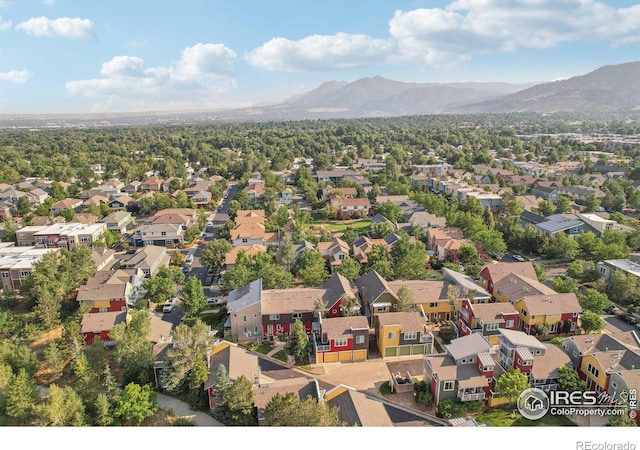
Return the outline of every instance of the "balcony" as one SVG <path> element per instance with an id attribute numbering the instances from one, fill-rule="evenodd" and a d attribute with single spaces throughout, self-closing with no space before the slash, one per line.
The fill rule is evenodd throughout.
<path id="1" fill-rule="evenodd" d="M 460 401 L 464 402 L 468 401 L 485 400 L 487 395 L 483 392 L 479 392 L 477 393 L 467 393 L 459 394 L 459 397 Z"/>

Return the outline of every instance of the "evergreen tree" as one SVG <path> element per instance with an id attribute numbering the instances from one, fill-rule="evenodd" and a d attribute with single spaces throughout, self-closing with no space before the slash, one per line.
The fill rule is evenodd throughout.
<path id="1" fill-rule="evenodd" d="M 29 424 L 33 416 L 38 394 L 35 384 L 32 380 L 27 371 L 23 368 L 16 375 L 7 389 L 6 404 L 6 415 L 14 419 L 17 424 L 24 425 Z"/>
<path id="2" fill-rule="evenodd" d="M 300 363 L 304 356 L 308 355 L 308 346 L 309 344 L 306 332 L 300 319 L 296 319 L 293 325 L 288 339 L 284 347 L 285 352 L 293 357 L 296 363 Z"/>

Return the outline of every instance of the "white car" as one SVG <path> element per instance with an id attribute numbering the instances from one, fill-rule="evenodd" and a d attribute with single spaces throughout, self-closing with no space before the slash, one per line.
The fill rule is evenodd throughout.
<path id="1" fill-rule="evenodd" d="M 170 313 L 174 308 L 174 304 L 171 302 L 166 302 L 163 307 L 163 313 Z"/>
<path id="2" fill-rule="evenodd" d="M 207 298 L 206 303 L 210 306 L 220 306 L 224 304 L 223 300 L 219 298 L 215 297 L 209 297 L 211 298 Z"/>
<path id="3" fill-rule="evenodd" d="M 516 254 L 515 254 L 511 256 L 517 261 L 522 262 L 526 261 L 525 258 L 520 255 Z"/>

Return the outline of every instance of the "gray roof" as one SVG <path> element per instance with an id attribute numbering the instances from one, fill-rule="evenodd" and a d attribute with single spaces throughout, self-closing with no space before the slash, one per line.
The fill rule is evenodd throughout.
<path id="1" fill-rule="evenodd" d="M 386 281 L 374 270 L 370 270 L 370 271 L 360 276 L 356 281 L 356 285 L 360 293 L 362 298 L 371 303 L 375 302 L 378 297 L 386 291 L 395 296 L 388 286 Z"/>
<path id="2" fill-rule="evenodd" d="M 327 279 L 321 287 L 327 290 L 323 297 L 326 307 L 329 308 L 332 306 L 346 294 L 351 298 L 356 298 L 356 294 L 352 288 L 350 282 L 343 276 L 336 271 L 329 279 Z"/>
<path id="3" fill-rule="evenodd" d="M 487 353 L 492 347 L 490 343 L 479 333 L 474 333 L 451 340 L 450 344 L 446 345 L 446 349 L 449 354 L 455 360 L 476 355 L 480 353 Z"/>
<path id="4" fill-rule="evenodd" d="M 543 350 L 547 348 L 536 338 L 521 331 L 516 330 L 504 329 L 499 329 L 500 335 L 507 339 L 510 343 L 517 347 L 523 347 L 541 349 Z"/>
<path id="5" fill-rule="evenodd" d="M 492 295 L 481 286 L 476 283 L 472 278 L 468 276 L 452 270 L 445 267 L 443 267 L 443 279 L 451 282 L 460 287 L 469 291 L 475 290 L 476 294 L 476 298 L 490 298 Z"/>
<path id="6" fill-rule="evenodd" d="M 240 311 L 253 304 L 261 302 L 262 288 L 262 279 L 260 278 L 230 292 L 229 292 L 227 304 L 227 312 Z"/>

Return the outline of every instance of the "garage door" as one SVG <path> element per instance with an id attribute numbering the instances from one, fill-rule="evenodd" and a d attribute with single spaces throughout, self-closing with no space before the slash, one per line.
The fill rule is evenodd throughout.
<path id="1" fill-rule="evenodd" d="M 399 349 L 399 354 L 400 356 L 404 356 L 411 355 L 411 346 L 401 346 Z"/>
<path id="2" fill-rule="evenodd" d="M 336 353 L 325 353 L 324 356 L 324 362 L 327 363 L 334 362 L 338 362 L 338 354 Z"/>
<path id="3" fill-rule="evenodd" d="M 427 347 L 423 344 L 418 344 L 420 345 L 414 345 L 413 348 L 413 354 L 424 354 L 425 352 L 425 347 Z"/>
<path id="4" fill-rule="evenodd" d="M 340 352 L 340 354 L 339 358 L 341 362 L 351 362 L 352 360 L 352 352 L 350 351 L 346 352 Z"/>
<path id="5" fill-rule="evenodd" d="M 365 361 L 367 358 L 367 351 L 365 350 L 355 350 L 353 353 L 353 360 L 356 361 Z"/>
<path id="6" fill-rule="evenodd" d="M 396 356 L 397 352 L 397 348 L 395 347 L 386 347 L 385 350 L 384 355 L 385 357 Z"/>

